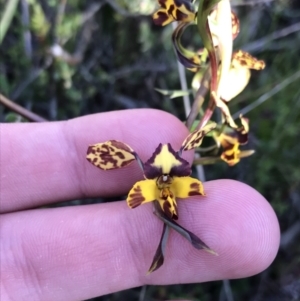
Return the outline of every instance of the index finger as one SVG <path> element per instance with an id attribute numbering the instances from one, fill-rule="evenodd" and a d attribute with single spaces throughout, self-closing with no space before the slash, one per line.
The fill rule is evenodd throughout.
<path id="1" fill-rule="evenodd" d="M 1 168 L 1 212 L 6 212 L 39 206 L 56 202 L 85 197 L 108 196 L 126 194 L 134 182 L 143 176 L 137 164 L 133 164 L 123 169 L 111 171 L 103 171 L 96 168 L 87 162 L 85 158 L 88 145 L 113 139 L 122 141 L 129 145 L 138 153 L 142 160 L 148 159 L 159 143 L 171 143 L 175 149 L 179 148 L 188 133 L 186 128 L 176 117 L 162 111 L 147 109 L 139 109 L 96 114 L 78 118 L 68 121 L 33 124 L 1 124 L 0 164 Z"/>

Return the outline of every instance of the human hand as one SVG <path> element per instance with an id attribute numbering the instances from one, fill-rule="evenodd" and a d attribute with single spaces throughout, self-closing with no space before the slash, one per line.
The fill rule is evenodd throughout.
<path id="1" fill-rule="evenodd" d="M 165 263 L 161 269 L 147 276 L 146 272 L 151 262 L 161 234 L 163 223 L 152 214 L 152 204 L 146 204 L 133 210 L 129 209 L 124 201 L 83 206 L 41 209 L 31 209 L 61 201 L 86 197 L 107 196 L 126 194 L 135 182 L 141 178 L 142 174 L 137 164 L 133 164 L 123 169 L 108 171 L 103 171 L 94 167 L 85 160 L 86 150 L 89 144 L 115 139 L 127 143 L 145 160 L 149 158 L 159 143 L 171 143 L 177 150 L 188 133 L 184 125 L 173 116 L 160 111 L 140 109 L 106 113 L 87 116 L 64 122 L 55 122 L 35 124 L 1 124 L 0 140 L 1 192 L 1 300 L 81 300 L 146 284 L 164 284 L 187 283 L 246 277 L 258 273 L 268 267 L 276 255 L 279 244 L 279 230 L 277 218 L 269 204 L 260 194 L 247 185 L 232 180 L 220 180 L 204 183 L 206 197 L 193 197 L 178 202 L 179 223 L 193 232 L 218 253 L 217 257 L 195 249 L 177 233 L 171 231 L 166 250 Z M 186 152 L 184 157 L 191 162 L 193 154 Z"/>

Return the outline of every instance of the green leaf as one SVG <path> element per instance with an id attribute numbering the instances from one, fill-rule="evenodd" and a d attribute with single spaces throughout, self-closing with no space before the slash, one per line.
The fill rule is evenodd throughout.
<path id="1" fill-rule="evenodd" d="M 180 97 L 191 94 L 192 92 L 192 90 L 186 90 L 188 91 L 180 90 L 167 90 L 156 88 L 155 89 L 156 91 L 166 96 L 169 96 L 171 100 L 172 99 Z"/>
<path id="2" fill-rule="evenodd" d="M 222 159 L 219 157 L 201 157 L 199 158 L 198 158 L 193 161 L 193 165 L 208 165 L 217 163 L 222 162 Z"/>

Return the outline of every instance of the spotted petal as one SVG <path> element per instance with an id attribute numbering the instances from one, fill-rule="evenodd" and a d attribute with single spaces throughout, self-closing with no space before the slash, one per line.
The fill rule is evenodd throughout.
<path id="1" fill-rule="evenodd" d="M 158 191 L 155 180 L 143 180 L 135 183 L 135 184 L 130 191 L 127 198 L 127 203 L 130 208 L 135 208 L 140 205 L 149 202 L 154 201 L 158 196 L 159 191 Z"/>
<path id="2" fill-rule="evenodd" d="M 190 177 L 175 177 L 172 182 L 171 189 L 175 196 L 179 198 L 187 198 L 191 196 L 200 195 L 205 195 L 203 186 L 202 182 L 197 179 Z"/>
<path id="3" fill-rule="evenodd" d="M 252 56 L 248 53 L 244 51 L 240 50 L 233 54 L 233 60 L 236 60 L 242 66 L 246 67 L 250 69 L 261 70 L 265 68 L 265 64 L 264 61 L 256 59 L 256 58 Z"/>
<path id="4" fill-rule="evenodd" d="M 160 191 L 160 193 L 158 199 L 157 199 L 161 207 L 161 208 L 167 216 L 174 220 L 177 220 L 178 218 L 178 212 L 177 207 L 176 196 L 169 188 L 165 188 Z"/>
<path id="5" fill-rule="evenodd" d="M 94 144 L 89 146 L 87 151 L 87 155 L 86 157 L 88 161 L 100 169 L 107 170 L 120 168 L 128 165 L 133 162 L 136 158 L 136 154 L 132 148 L 126 144 L 115 140 L 110 140 L 103 143 Z"/>
<path id="6" fill-rule="evenodd" d="M 234 53 L 233 53 L 231 65 L 229 72 L 226 77 L 224 85 L 222 87 L 221 96 L 222 100 L 229 101 L 242 92 L 247 85 L 250 79 L 251 74 L 250 69 L 261 70 L 266 66 L 263 60 L 259 60 L 252 56 L 248 53 L 240 50 Z"/>
<path id="7" fill-rule="evenodd" d="M 239 144 L 236 138 L 233 138 L 229 136 L 225 135 L 220 137 L 222 139 L 221 143 L 224 149 L 223 153 L 221 155 L 221 159 L 226 162 L 229 166 L 233 166 L 234 165 L 240 161 L 240 153 Z"/>
<path id="8" fill-rule="evenodd" d="M 195 9 L 191 1 L 187 0 L 160 0 L 158 1 L 161 7 L 158 11 L 153 14 L 153 20 L 156 25 L 159 25 L 164 26 L 174 21 L 190 22 L 194 20 L 196 15 L 195 14 Z"/>
<path id="9" fill-rule="evenodd" d="M 180 151 L 180 152 L 193 149 L 200 146 L 205 135 L 207 134 L 215 128 L 216 128 L 216 123 L 212 122 L 211 122 L 204 127 L 191 133 L 184 141 L 182 144 Z"/>
<path id="10" fill-rule="evenodd" d="M 187 176 L 191 174 L 191 169 L 189 163 L 178 155 L 175 151 L 170 144 L 159 144 L 159 145 L 151 157 L 144 165 L 144 174 L 147 179 L 153 179 L 158 177 L 164 174 L 170 175 L 171 177 L 176 176 Z"/>

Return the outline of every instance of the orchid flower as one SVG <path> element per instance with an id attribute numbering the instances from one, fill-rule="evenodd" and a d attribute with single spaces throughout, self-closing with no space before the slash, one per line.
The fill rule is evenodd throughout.
<path id="1" fill-rule="evenodd" d="M 190 241 L 193 246 L 198 249 L 203 249 L 211 253 L 216 254 L 210 248 L 195 235 L 182 227 L 175 222 L 178 218 L 177 198 L 184 199 L 193 196 L 204 196 L 203 184 L 197 179 L 190 177 L 191 171 L 191 167 L 189 163 L 181 157 L 183 151 L 194 149 L 200 145 L 205 135 L 211 131 L 216 127 L 216 123 L 211 123 L 199 130 L 192 132 L 183 142 L 181 148 L 176 152 L 170 144 L 159 144 L 150 159 L 143 163 L 136 152 L 128 145 L 122 142 L 114 140 L 110 140 L 103 143 L 99 143 L 89 146 L 87 152 L 87 160 L 95 166 L 104 170 L 110 170 L 124 167 L 136 160 L 142 169 L 144 174 L 144 179 L 134 184 L 127 197 L 127 203 L 130 208 L 135 208 L 142 204 L 150 202 L 154 202 L 155 213 L 165 224 L 160 242 L 152 263 L 148 272 L 150 273 L 157 269 L 163 264 L 164 258 L 164 249 L 168 233 L 169 227 L 174 229 Z"/>
<path id="2" fill-rule="evenodd" d="M 174 21 L 181 21 L 187 23 L 195 20 L 196 16 L 196 10 L 193 4 L 194 1 L 184 0 L 158 0 L 159 5 L 161 6 L 153 15 L 153 20 L 156 25 L 164 26 Z"/>
<path id="3" fill-rule="evenodd" d="M 221 92 L 221 99 L 227 102 L 235 97 L 242 92 L 247 85 L 250 79 L 251 74 L 250 69 L 257 70 L 261 70 L 265 68 L 265 64 L 263 60 L 259 60 L 252 56 L 248 53 L 240 50 L 233 53 L 230 69 L 224 82 L 224 86 Z"/>
<path id="4" fill-rule="evenodd" d="M 242 125 L 239 128 L 235 129 L 230 128 L 229 130 L 221 133 L 215 137 L 216 141 L 221 145 L 222 149 L 221 160 L 225 161 L 229 166 L 233 166 L 239 162 L 241 158 L 247 157 L 253 154 L 255 150 L 248 150 L 242 151 L 239 149 L 240 145 L 244 145 L 248 143 L 249 124 L 249 120 L 241 115 L 240 120 Z"/>

